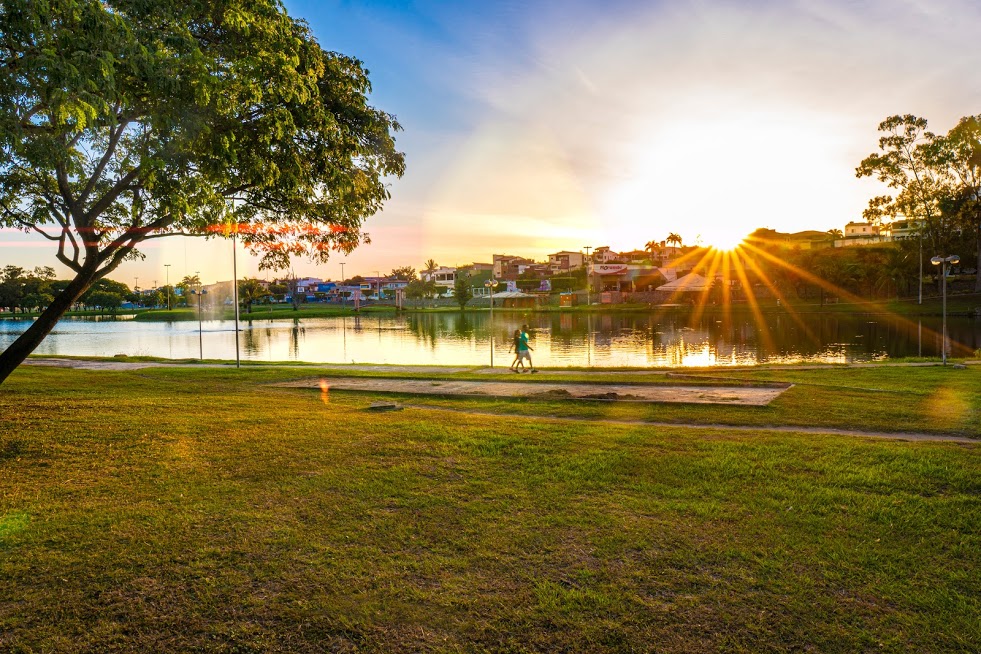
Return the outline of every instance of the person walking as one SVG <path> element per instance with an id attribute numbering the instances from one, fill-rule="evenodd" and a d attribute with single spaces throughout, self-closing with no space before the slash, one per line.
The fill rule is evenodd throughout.
<path id="1" fill-rule="evenodd" d="M 512 372 L 518 373 L 522 372 L 517 367 L 518 363 L 524 370 L 524 365 L 523 360 L 520 354 L 521 350 L 521 329 L 516 329 L 513 334 L 512 343 L 509 349 L 509 354 L 513 349 L 515 356 L 509 367 Z"/>
<path id="2" fill-rule="evenodd" d="M 529 340 L 528 327 L 525 323 L 520 330 L 519 346 L 518 350 L 519 358 L 526 359 L 531 373 L 537 373 L 538 371 L 533 365 L 530 352 L 534 349 L 528 343 Z"/>

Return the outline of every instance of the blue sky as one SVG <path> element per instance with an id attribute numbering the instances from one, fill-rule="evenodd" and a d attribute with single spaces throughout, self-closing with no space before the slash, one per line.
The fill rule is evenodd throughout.
<path id="1" fill-rule="evenodd" d="M 934 131 L 947 131 L 961 116 L 981 112 L 981 49 L 976 45 L 981 5 L 973 0 L 922 0 L 589 2 L 323 2 L 287 0 L 289 13 L 307 20 L 323 47 L 359 57 L 371 72 L 373 105 L 396 115 L 404 129 L 397 140 L 407 159 L 406 176 L 391 183 L 392 200 L 365 225 L 373 241 L 345 259 L 347 274 L 372 274 L 402 265 L 420 267 L 428 257 L 448 265 L 488 260 L 497 252 L 541 258 L 553 251 L 603 245 L 626 250 L 678 231 L 687 243 L 710 244 L 736 238 L 761 225 L 785 231 L 838 228 L 859 218 L 868 198 L 885 191 L 876 181 L 855 179 L 854 166 L 877 147 L 877 124 L 889 114 L 912 113 L 928 118 Z M 199 269 L 206 281 L 231 278 L 225 244 L 173 241 L 147 250 L 147 261 L 127 263 L 114 277 L 131 284 L 131 277 L 163 283 L 163 263 L 171 263 L 171 282 Z M 20 265 L 50 264 L 53 258 L 43 242 L 27 248 L 0 248 L 0 255 Z M 339 265 L 317 266 L 298 260 L 296 272 L 328 278 L 340 274 Z M 257 275 L 255 262 L 242 258 L 239 271 Z"/>

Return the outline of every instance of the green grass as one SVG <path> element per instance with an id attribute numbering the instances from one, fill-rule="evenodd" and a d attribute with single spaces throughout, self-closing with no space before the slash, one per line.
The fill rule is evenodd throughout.
<path id="1" fill-rule="evenodd" d="M 267 383 L 310 374 L 284 369 L 150 369 L 126 373 L 20 368 L 0 388 L 0 652 L 35 652 L 600 651 L 972 652 L 981 646 L 981 461 L 978 446 L 881 441 L 825 436 L 621 426 L 413 410 L 380 414 L 365 411 L 372 396 L 284 389 Z M 870 370 L 768 371 L 757 376 L 795 377 L 818 391 L 846 381 L 860 393 L 959 393 L 979 381 L 958 371 L 874 369 Z M 812 394 L 787 398 L 783 416 L 811 411 Z"/>

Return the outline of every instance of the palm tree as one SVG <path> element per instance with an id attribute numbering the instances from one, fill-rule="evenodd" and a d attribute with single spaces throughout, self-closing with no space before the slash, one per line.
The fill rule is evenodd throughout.
<path id="1" fill-rule="evenodd" d="M 649 253 L 652 263 L 655 256 L 658 251 L 660 246 L 659 242 L 651 240 L 645 244 L 644 249 Z"/>
<path id="2" fill-rule="evenodd" d="M 245 278 L 239 282 L 239 303 L 245 307 L 247 313 L 251 313 L 251 306 L 269 294 L 260 281 L 255 278 Z"/>
<path id="3" fill-rule="evenodd" d="M 194 289 L 201 286 L 201 281 L 199 275 L 186 275 L 181 281 L 176 284 L 176 288 L 180 290 L 186 306 L 190 306 L 189 297 Z"/>
<path id="4" fill-rule="evenodd" d="M 432 280 L 432 273 L 439 268 L 439 264 L 433 259 L 431 258 L 426 261 L 424 265 L 423 273 L 425 273 L 427 279 Z"/>
<path id="5" fill-rule="evenodd" d="M 843 238 L 843 234 L 842 230 L 838 229 L 830 229 L 826 231 L 831 237 L 831 238 L 836 240 Z"/>
<path id="6" fill-rule="evenodd" d="M 669 243 L 674 243 L 678 246 L 682 246 L 682 238 L 679 234 L 672 232 L 667 237 L 665 240 Z"/>

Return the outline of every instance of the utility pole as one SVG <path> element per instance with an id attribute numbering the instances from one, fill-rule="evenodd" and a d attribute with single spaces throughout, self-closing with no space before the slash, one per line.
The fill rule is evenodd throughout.
<path id="1" fill-rule="evenodd" d="M 341 284 L 343 285 L 345 281 L 344 269 L 345 263 L 346 262 L 341 262 L 340 264 L 342 273 L 341 280 Z M 342 295 L 344 294 L 340 293 L 342 301 L 342 307 L 346 305 L 346 298 Z"/>
<path id="2" fill-rule="evenodd" d="M 586 270 L 586 280 L 587 302 L 587 307 L 591 305 L 590 298 L 590 265 L 591 261 L 590 254 L 590 250 L 593 249 L 592 246 L 584 246 L 586 253 L 586 260 L 585 264 Z"/>
<path id="3" fill-rule="evenodd" d="M 169 269 L 171 264 L 165 264 L 166 273 L 167 279 L 167 301 L 168 311 L 171 310 L 171 298 L 170 294 L 169 275 Z"/>
<path id="4" fill-rule="evenodd" d="M 919 285 L 918 304 L 922 306 L 923 292 L 923 258 L 922 247 L 923 243 L 922 232 L 922 224 L 921 226 L 921 230 L 919 234 Z"/>

